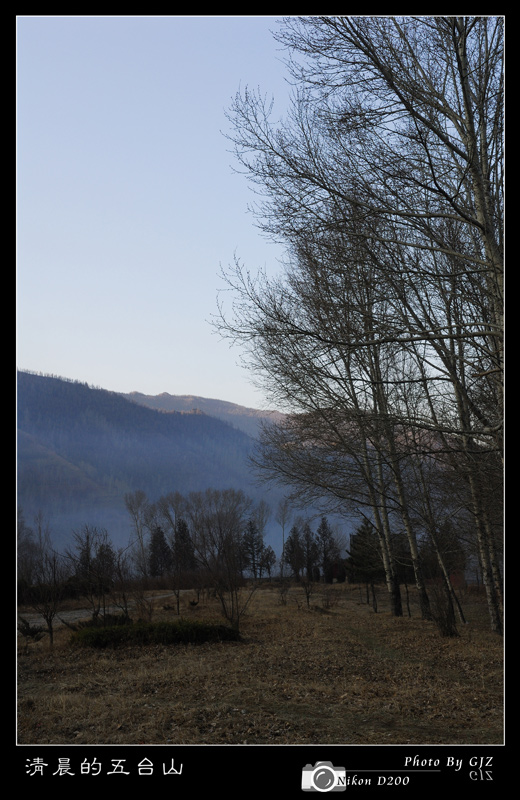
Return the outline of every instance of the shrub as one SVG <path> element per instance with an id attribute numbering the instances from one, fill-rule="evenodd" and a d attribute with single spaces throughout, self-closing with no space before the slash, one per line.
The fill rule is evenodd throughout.
<path id="1" fill-rule="evenodd" d="M 81 646 L 101 648 L 129 645 L 138 645 L 142 646 L 154 644 L 172 645 L 183 643 L 190 643 L 195 644 L 207 642 L 235 641 L 239 639 L 238 633 L 233 629 L 227 626 L 181 619 L 173 622 L 162 622 L 152 623 L 140 622 L 132 624 L 103 627 L 86 627 L 73 633 L 72 641 Z"/>
<path id="2" fill-rule="evenodd" d="M 47 632 L 46 629 L 40 626 L 32 625 L 24 618 L 20 617 L 18 625 L 18 632 L 24 637 L 25 643 L 25 649 L 28 653 L 28 648 L 29 640 L 35 642 L 40 641 Z"/>
<path id="3" fill-rule="evenodd" d="M 94 616 L 87 620 L 81 620 L 77 622 L 75 628 L 79 629 L 96 627 L 114 627 L 132 624 L 132 620 L 127 616 L 120 614 L 107 614 L 101 615 Z"/>

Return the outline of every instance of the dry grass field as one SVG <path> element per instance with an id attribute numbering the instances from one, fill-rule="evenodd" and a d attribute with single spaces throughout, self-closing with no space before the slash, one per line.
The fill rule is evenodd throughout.
<path id="1" fill-rule="evenodd" d="M 17 743 L 23 744 L 503 744 L 503 640 L 490 632 L 484 596 L 473 593 L 462 594 L 463 606 L 468 622 L 455 638 L 443 638 L 434 623 L 421 621 L 416 605 L 411 602 L 412 617 L 392 618 L 386 606 L 383 588 L 379 592 L 378 614 L 363 602 L 358 586 L 339 585 L 316 588 L 308 608 L 300 588 L 292 587 L 284 605 L 275 586 L 258 590 L 241 625 L 242 641 L 213 644 L 137 647 L 99 650 L 72 647 L 70 629 L 59 627 L 52 651 L 47 637 L 36 643 L 19 642 Z M 216 599 L 208 600 L 193 608 L 188 603 L 189 595 L 184 598 L 182 616 L 222 622 Z M 163 608 L 165 601 L 157 597 L 154 619 L 176 619 L 175 611 Z"/>

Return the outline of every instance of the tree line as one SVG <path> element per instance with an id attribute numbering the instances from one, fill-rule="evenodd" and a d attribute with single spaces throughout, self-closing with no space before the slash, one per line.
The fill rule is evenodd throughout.
<path id="1" fill-rule="evenodd" d="M 403 614 L 397 543 L 404 534 L 424 619 L 432 614 L 420 544 L 426 539 L 450 594 L 450 578 L 442 543 L 448 529 L 470 544 L 483 576 L 492 631 L 503 632 L 502 532 L 503 458 L 503 102 L 503 19 L 499 17 L 308 17 L 285 18 L 275 36 L 287 54 L 287 66 L 296 90 L 286 119 L 273 121 L 272 104 L 261 93 L 245 89 L 237 95 L 229 111 L 236 161 L 262 200 L 252 209 L 263 233 L 286 246 L 286 261 L 278 271 L 253 274 L 237 260 L 223 274 L 231 309 L 220 303 L 216 324 L 221 333 L 242 347 L 245 361 L 273 404 L 288 413 L 287 421 L 266 427 L 253 460 L 261 476 L 284 486 L 295 501 L 317 504 L 327 510 L 366 518 L 376 538 L 394 615 Z"/>
<path id="2" fill-rule="evenodd" d="M 280 576 L 298 580 L 345 580 L 342 564 L 343 540 L 334 533 L 325 516 L 314 534 L 309 522 L 299 518 L 295 520 L 279 560 L 271 546 L 265 543 L 266 526 L 272 511 L 264 500 L 255 502 L 242 491 L 209 489 L 184 495 L 174 491 L 152 502 L 143 490 L 126 493 L 125 499 L 130 531 L 127 544 L 116 549 L 106 529 L 87 524 L 71 534 L 71 544 L 60 554 L 53 546 L 50 528 L 41 514 L 36 516 L 34 527 L 28 525 L 20 508 L 18 522 L 18 603 L 31 605 L 44 617 L 52 637 L 53 624 L 61 602 L 67 598 L 81 597 L 87 602 L 94 620 L 112 618 L 108 608 L 117 608 L 124 617 L 130 615 L 130 606 L 137 603 L 141 614 L 146 614 L 146 590 L 159 588 L 171 590 L 179 615 L 181 590 L 192 590 L 194 603 L 203 591 L 211 590 L 219 600 L 224 617 L 237 628 L 259 581 L 272 577 L 277 563 Z"/>
<path id="3" fill-rule="evenodd" d="M 181 613 L 181 592 L 189 589 L 195 606 L 204 592 L 211 591 L 218 598 L 223 616 L 237 629 L 255 591 L 263 579 L 277 577 L 283 603 L 291 583 L 296 582 L 304 591 L 308 602 L 317 585 L 347 582 L 365 584 L 367 600 L 377 612 L 376 585 L 385 581 L 384 560 L 376 530 L 367 517 L 348 538 L 331 525 L 327 517 L 322 516 L 314 527 L 310 519 L 298 514 L 285 498 L 279 504 L 274 516 L 282 531 L 282 551 L 278 559 L 271 545 L 265 544 L 265 533 L 271 510 L 265 501 L 255 502 L 241 490 L 207 490 L 184 495 L 174 491 L 152 502 L 142 490 L 126 493 L 125 500 L 129 524 L 129 538 L 123 547 L 115 547 L 106 529 L 87 524 L 72 533 L 70 543 L 61 554 L 54 547 L 49 526 L 40 511 L 30 528 L 20 507 L 18 518 L 18 603 L 31 606 L 43 617 L 52 641 L 54 624 L 63 601 L 82 597 L 90 610 L 92 621 L 104 625 L 114 623 L 114 609 L 124 619 L 130 619 L 131 607 L 143 618 L 151 616 L 153 603 L 147 595 L 147 590 L 166 589 L 173 595 L 177 614 Z M 449 608 L 453 618 L 455 606 L 463 623 L 464 615 L 451 581 L 455 572 L 463 575 L 467 564 L 468 550 L 452 528 L 446 527 L 438 539 L 425 538 L 420 541 L 420 556 L 425 575 L 442 582 L 447 572 L 450 586 Z M 401 532 L 392 545 L 397 565 L 396 581 L 407 589 L 414 581 L 413 560 L 406 536 Z"/>

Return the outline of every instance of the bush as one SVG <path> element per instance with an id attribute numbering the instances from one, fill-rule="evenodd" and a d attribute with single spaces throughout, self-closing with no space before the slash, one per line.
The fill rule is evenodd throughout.
<path id="1" fill-rule="evenodd" d="M 40 626 L 31 625 L 26 619 L 20 617 L 18 625 L 18 630 L 25 640 L 25 649 L 28 653 L 28 648 L 29 640 L 36 642 L 40 641 L 47 632 L 47 630 Z"/>
<path id="2" fill-rule="evenodd" d="M 75 630 L 77 629 L 97 627 L 113 627 L 132 624 L 132 620 L 127 616 L 120 614 L 106 614 L 104 615 L 100 615 L 94 616 L 87 620 L 81 620 L 78 622 L 68 626 Z"/>
<path id="3" fill-rule="evenodd" d="M 81 646 L 98 648 L 117 647 L 128 645 L 146 645 L 157 644 L 168 645 L 184 643 L 196 644 L 206 642 L 235 641 L 239 639 L 238 633 L 233 629 L 226 626 L 181 619 L 173 622 L 163 622 L 151 623 L 139 622 L 135 624 L 120 625 L 104 627 L 86 627 L 75 632 L 72 637 L 73 643 Z"/>

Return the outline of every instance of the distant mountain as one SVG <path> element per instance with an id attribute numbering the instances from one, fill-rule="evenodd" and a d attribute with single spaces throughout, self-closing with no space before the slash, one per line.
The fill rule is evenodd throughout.
<path id="1" fill-rule="evenodd" d="M 166 392 L 156 395 L 146 395 L 135 391 L 122 396 L 137 403 L 157 410 L 183 412 L 191 412 L 198 411 L 210 416 L 223 420 L 253 437 L 257 436 L 262 422 L 277 421 L 283 416 L 277 411 L 261 411 L 224 401 L 189 395 L 172 395 Z"/>
<path id="2" fill-rule="evenodd" d="M 109 533 L 127 536 L 129 523 L 124 504 L 124 493 L 141 488 L 152 501 L 171 491 L 186 493 L 212 487 L 241 489 L 253 497 L 259 496 L 247 460 L 254 444 L 254 438 L 244 431 L 249 417 L 251 433 L 257 430 L 258 420 L 266 416 L 229 403 L 188 397 L 176 398 L 166 394 L 152 399 L 138 393 L 126 396 L 65 379 L 18 372 L 18 500 L 28 524 L 40 509 L 49 518 L 52 532 L 62 538 L 87 523 L 106 527 Z M 155 399 L 158 407 L 150 407 Z"/>

